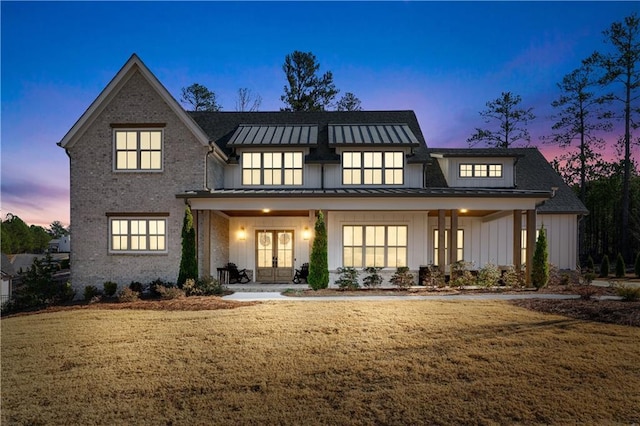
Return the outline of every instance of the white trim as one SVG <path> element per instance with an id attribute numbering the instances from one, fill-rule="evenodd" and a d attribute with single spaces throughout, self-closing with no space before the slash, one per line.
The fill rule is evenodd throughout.
<path id="1" fill-rule="evenodd" d="M 148 216 L 140 217 L 142 216 L 110 216 L 107 218 L 108 222 L 108 236 L 107 234 L 108 252 L 109 255 L 164 255 L 168 254 L 168 222 L 166 217 Z M 164 250 L 133 250 L 129 249 L 125 250 L 116 250 L 112 248 L 113 239 L 112 226 L 112 222 L 115 220 L 127 220 L 130 227 L 130 221 L 135 220 L 142 220 L 147 221 L 147 225 L 149 220 L 160 220 L 164 221 Z M 127 231 L 127 237 L 131 237 L 131 232 L 129 228 Z M 148 227 L 145 236 L 149 237 Z"/>
<path id="2" fill-rule="evenodd" d="M 112 172 L 117 173 L 160 173 L 164 172 L 164 159 L 165 145 L 164 140 L 165 136 L 163 128 L 144 127 L 146 128 L 112 128 L 112 144 L 113 148 L 112 155 Z M 146 169 L 140 168 L 138 163 L 138 168 L 134 169 L 117 169 L 117 162 L 116 133 L 121 131 L 128 132 L 136 132 L 138 136 L 136 150 L 137 154 L 141 151 L 139 138 L 140 132 L 151 131 L 160 131 L 161 135 L 161 146 L 160 150 L 161 156 L 161 167 L 158 169 Z"/>

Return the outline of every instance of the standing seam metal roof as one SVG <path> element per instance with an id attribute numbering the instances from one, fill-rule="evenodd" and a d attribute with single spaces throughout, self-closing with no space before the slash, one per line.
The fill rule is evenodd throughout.
<path id="1" fill-rule="evenodd" d="M 406 123 L 394 124 L 330 124 L 328 126 L 328 142 L 330 146 L 335 145 L 368 145 L 372 144 L 376 145 L 380 144 L 391 145 L 418 145 L 419 141 Z"/>
<path id="2" fill-rule="evenodd" d="M 227 145 L 232 146 L 274 145 L 315 145 L 318 141 L 318 125 L 253 125 L 241 124 L 235 131 Z"/>

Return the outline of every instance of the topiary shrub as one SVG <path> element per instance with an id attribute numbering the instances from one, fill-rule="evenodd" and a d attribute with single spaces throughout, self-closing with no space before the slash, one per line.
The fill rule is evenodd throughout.
<path id="1" fill-rule="evenodd" d="M 103 283 L 103 287 L 105 296 L 109 297 L 113 297 L 116 293 L 117 289 L 117 283 L 111 281 L 107 281 Z"/>
<path id="2" fill-rule="evenodd" d="M 398 267 L 396 271 L 390 279 L 390 283 L 397 286 L 401 289 L 406 289 L 410 287 L 414 284 L 414 280 L 413 274 L 411 274 L 408 267 L 404 266 L 402 267 Z"/>
<path id="3" fill-rule="evenodd" d="M 340 275 L 340 276 L 336 283 L 340 289 L 354 290 L 359 288 L 358 276 L 358 272 L 355 268 L 351 267 L 340 267 L 337 271 Z"/>
<path id="4" fill-rule="evenodd" d="M 91 300 L 96 296 L 100 295 L 100 293 L 97 287 L 90 285 L 89 285 L 84 288 L 84 299 L 85 301 L 89 301 Z"/>
<path id="5" fill-rule="evenodd" d="M 378 272 L 382 269 L 378 267 L 367 267 L 362 270 L 368 274 L 363 280 L 363 285 L 368 288 L 375 288 L 381 286 L 383 281 L 383 277 Z"/>
<path id="6" fill-rule="evenodd" d="M 309 274 L 307 280 L 308 284 L 313 290 L 317 290 L 327 288 L 329 283 L 328 257 L 327 244 L 327 235 L 323 212 L 319 210 L 315 226 L 315 237 L 313 242 L 309 265 Z"/>
<path id="7" fill-rule="evenodd" d="M 182 252 L 177 283 L 180 288 L 189 278 L 196 280 L 198 277 L 198 272 L 196 252 L 196 239 L 195 230 L 193 226 L 193 216 L 189 205 L 185 205 L 185 213 L 183 221 L 182 234 Z"/>
<path id="8" fill-rule="evenodd" d="M 610 270 L 610 264 L 608 255 L 604 254 L 600 267 L 600 274 L 599 276 L 603 278 L 608 277 Z"/>
<path id="9" fill-rule="evenodd" d="M 624 259 L 621 253 L 618 253 L 616 260 L 616 264 L 615 273 L 616 278 L 624 278 L 626 275 L 626 268 L 625 264 Z"/>
<path id="10" fill-rule="evenodd" d="M 548 247 L 547 248 L 546 232 L 544 226 L 542 226 L 537 240 L 533 258 L 532 273 L 532 277 L 531 277 L 533 286 L 537 289 L 541 289 L 547 285 L 549 278 Z"/>

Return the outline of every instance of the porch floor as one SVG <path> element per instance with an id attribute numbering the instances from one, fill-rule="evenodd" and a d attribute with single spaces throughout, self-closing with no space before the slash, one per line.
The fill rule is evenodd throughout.
<path id="1" fill-rule="evenodd" d="M 260 283 L 248 282 L 250 283 L 238 284 L 224 284 L 228 289 L 235 292 L 282 292 L 288 289 L 295 290 L 305 290 L 311 288 L 305 283 L 301 284 L 287 283 Z"/>

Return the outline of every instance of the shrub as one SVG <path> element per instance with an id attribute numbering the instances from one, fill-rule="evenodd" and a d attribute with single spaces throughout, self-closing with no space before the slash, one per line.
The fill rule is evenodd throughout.
<path id="1" fill-rule="evenodd" d="M 139 282 L 135 281 L 132 281 L 129 286 L 129 289 L 139 294 L 141 294 L 143 291 L 143 284 Z"/>
<path id="2" fill-rule="evenodd" d="M 503 275 L 502 279 L 505 286 L 511 287 L 515 288 L 524 287 L 526 283 L 525 274 L 524 270 L 521 269 L 520 271 L 516 270 L 513 266 L 510 266 Z"/>
<path id="3" fill-rule="evenodd" d="M 363 285 L 368 288 L 374 288 L 378 287 L 382 285 L 383 279 L 379 272 L 382 269 L 378 267 L 366 267 L 362 271 L 368 274 L 363 280 Z"/>
<path id="4" fill-rule="evenodd" d="M 195 280 L 198 276 L 197 258 L 196 251 L 196 237 L 195 230 L 193 226 L 193 216 L 189 205 L 186 205 L 181 236 L 182 238 L 182 251 L 177 284 L 181 286 L 190 278 Z"/>
<path id="5" fill-rule="evenodd" d="M 468 270 L 463 270 L 455 275 L 455 278 L 450 280 L 450 285 L 453 287 L 459 287 L 472 286 L 477 284 L 477 278 Z"/>
<path id="6" fill-rule="evenodd" d="M 107 281 L 103 283 L 104 292 L 105 296 L 109 297 L 113 297 L 116 293 L 117 289 L 117 283 L 109 281 Z"/>
<path id="7" fill-rule="evenodd" d="M 96 296 L 98 296 L 100 293 L 97 287 L 90 285 L 89 285 L 84 288 L 84 299 L 85 301 L 89 301 Z"/>
<path id="8" fill-rule="evenodd" d="M 592 272 L 587 272 L 582 276 L 582 280 L 581 284 L 586 285 L 590 285 L 596 277 L 596 274 Z"/>
<path id="9" fill-rule="evenodd" d="M 317 290 L 327 288 L 329 281 L 328 260 L 327 237 L 326 227 L 322 211 L 319 211 L 315 225 L 315 237 L 313 242 L 309 265 L 309 274 L 307 280 L 308 284 L 313 290 Z"/>
<path id="10" fill-rule="evenodd" d="M 576 287 L 576 292 L 581 296 L 579 297 L 583 300 L 590 300 L 596 293 L 597 295 L 598 290 L 595 286 L 588 284 L 584 285 L 583 285 Z"/>
<path id="11" fill-rule="evenodd" d="M 615 287 L 616 294 L 621 297 L 625 301 L 635 301 L 640 300 L 640 287 L 634 287 L 627 284 L 619 283 Z"/>
<path id="12" fill-rule="evenodd" d="M 179 288 L 171 286 L 172 287 L 167 287 L 160 285 L 158 285 L 155 290 L 161 298 L 167 300 L 180 298 L 185 297 L 185 291 Z"/>
<path id="13" fill-rule="evenodd" d="M 638 252 L 638 253 L 635 260 L 635 264 L 634 268 L 636 277 L 640 278 L 640 252 Z"/>
<path id="14" fill-rule="evenodd" d="M 413 274 L 410 273 L 409 268 L 405 266 L 406 267 L 398 267 L 396 271 L 390 279 L 390 283 L 402 289 L 406 289 L 414 284 L 413 278 Z"/>
<path id="15" fill-rule="evenodd" d="M 591 255 L 589 255 L 587 260 L 587 264 L 586 266 L 587 272 L 595 272 L 595 266 L 594 261 Z"/>
<path id="16" fill-rule="evenodd" d="M 477 281 L 479 286 L 489 287 L 498 285 L 499 281 L 501 277 L 501 272 L 496 265 L 491 263 L 487 263 L 478 273 L 478 279 Z"/>
<path id="17" fill-rule="evenodd" d="M 212 276 L 208 276 L 196 281 L 196 280 L 190 278 L 185 281 L 183 288 L 186 296 L 202 296 L 219 295 L 223 294 L 226 289 L 218 280 L 211 277 Z"/>
<path id="18" fill-rule="evenodd" d="M 626 268 L 625 264 L 624 259 L 621 253 L 618 253 L 616 260 L 616 264 L 615 275 L 618 278 L 624 278 L 626 275 Z"/>
<path id="19" fill-rule="evenodd" d="M 604 254 L 600 267 L 600 277 L 608 277 L 610 270 L 610 264 L 608 255 Z"/>
<path id="20" fill-rule="evenodd" d="M 165 282 L 162 279 L 158 278 L 150 283 L 148 287 L 151 296 L 156 297 L 162 296 L 161 295 L 158 290 L 159 285 L 160 286 L 166 287 L 170 287 L 172 286 Z"/>
<path id="21" fill-rule="evenodd" d="M 445 280 L 445 276 L 438 266 L 433 265 L 429 265 L 429 272 L 427 276 L 427 280 L 426 284 L 431 286 L 440 288 L 445 286 L 446 282 Z"/>
<path id="22" fill-rule="evenodd" d="M 123 288 L 118 294 L 118 301 L 121 302 L 131 302 L 135 301 L 139 299 L 139 292 L 134 291 L 130 288 Z"/>
<path id="23" fill-rule="evenodd" d="M 355 268 L 351 267 L 340 267 L 337 271 L 340 275 L 339 279 L 335 283 L 342 289 L 352 290 L 356 289 L 360 287 L 358 281 L 358 272 Z"/>
<path id="24" fill-rule="evenodd" d="M 535 288 L 538 289 L 545 287 L 547 285 L 549 278 L 549 274 L 548 251 L 545 228 L 542 226 L 537 240 L 533 258 L 532 273 L 532 282 Z"/>

